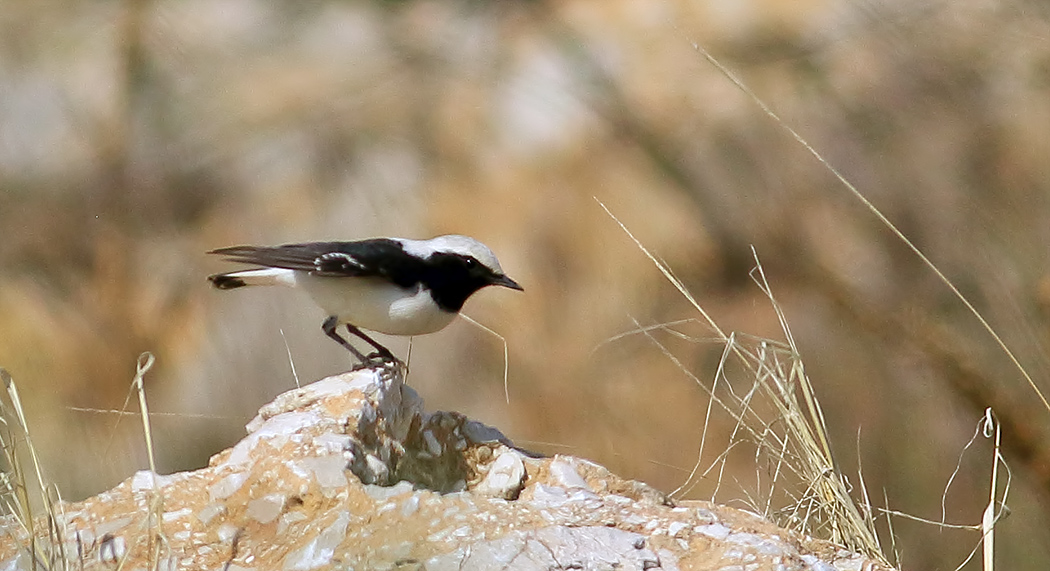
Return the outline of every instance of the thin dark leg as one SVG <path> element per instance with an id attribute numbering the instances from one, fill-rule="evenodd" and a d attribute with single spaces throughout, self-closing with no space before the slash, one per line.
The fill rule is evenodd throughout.
<path id="1" fill-rule="evenodd" d="M 355 335 L 364 340 L 374 347 L 378 351 L 379 355 L 382 359 L 393 361 L 398 361 L 391 351 L 364 333 L 358 328 L 348 323 L 346 326 L 348 332 Z"/>
<path id="2" fill-rule="evenodd" d="M 336 316 L 330 316 L 322 323 L 322 329 L 326 335 L 337 342 L 352 353 L 357 360 L 364 364 L 370 363 L 369 359 L 335 331 L 338 324 Z"/>

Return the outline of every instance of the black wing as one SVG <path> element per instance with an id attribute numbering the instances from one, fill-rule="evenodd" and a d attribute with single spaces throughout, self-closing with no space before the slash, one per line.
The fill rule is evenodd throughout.
<path id="1" fill-rule="evenodd" d="M 352 277 L 381 276 L 407 287 L 419 282 L 425 270 L 425 262 L 406 253 L 398 241 L 382 238 L 348 242 L 319 242 L 283 245 L 270 247 L 262 246 L 236 246 L 214 250 L 208 253 L 222 255 L 229 261 L 310 272 L 315 275 L 334 277 Z"/>

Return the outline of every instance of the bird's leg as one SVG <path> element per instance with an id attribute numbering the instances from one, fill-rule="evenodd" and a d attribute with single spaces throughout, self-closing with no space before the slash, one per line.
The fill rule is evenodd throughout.
<path id="1" fill-rule="evenodd" d="M 362 366 L 368 366 L 371 362 L 371 360 L 354 347 L 345 339 L 336 332 L 336 328 L 338 324 L 336 316 L 330 316 L 322 323 L 322 329 L 326 335 L 337 342 L 352 353 L 356 359 L 360 362 Z"/>
<path id="2" fill-rule="evenodd" d="M 364 340 L 374 347 L 377 350 L 379 359 L 391 362 L 398 363 L 401 361 L 395 357 L 391 351 L 364 333 L 358 328 L 348 323 L 346 326 L 348 332 L 353 334 Z"/>

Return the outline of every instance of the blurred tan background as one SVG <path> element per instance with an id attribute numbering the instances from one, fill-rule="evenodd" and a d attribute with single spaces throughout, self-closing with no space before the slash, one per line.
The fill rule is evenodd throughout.
<path id="1" fill-rule="evenodd" d="M 540 452 L 577 454 L 670 492 L 685 480 L 696 459 L 707 396 L 642 335 L 605 342 L 636 327 L 699 317 L 596 204 L 596 196 L 675 271 L 724 329 L 781 339 L 777 318 L 749 276 L 752 243 L 785 310 L 826 415 L 838 460 L 853 479 L 859 466 L 875 503 L 939 521 L 943 491 L 985 407 L 994 406 L 1007 428 L 1003 443 L 1013 475 L 1009 516 L 999 527 L 999 564 L 1007 570 L 1050 568 L 1050 414 L 976 321 L 924 267 L 799 146 L 693 48 L 698 42 L 732 69 L 852 181 L 954 280 L 999 331 L 1046 394 L 1050 387 L 1050 4 L 1034 1 L 709 0 L 264 2 L 259 0 L 6 1 L 0 13 L 0 361 L 20 387 L 47 471 L 70 500 L 99 492 L 147 466 L 137 419 L 77 409 L 121 409 L 140 351 L 158 356 L 147 387 L 154 417 L 161 471 L 192 469 L 237 440 L 257 408 L 295 383 L 292 365 L 303 383 L 348 369 L 350 356 L 318 330 L 323 316 L 309 301 L 285 290 L 213 291 L 204 276 L 231 267 L 202 253 L 232 244 L 465 233 L 488 243 L 526 293 L 486 290 L 469 302 L 465 312 L 506 337 L 511 403 L 503 402 L 503 344 L 461 319 L 442 333 L 413 340 L 410 379 L 432 409 L 457 410 L 500 428 L 517 443 Z M 906 569 L 954 569 L 978 542 L 978 535 L 895 519 L 896 547 Z M 990 444 L 981 438 L 966 452 L 945 502 L 947 522 L 977 524 L 988 495 Z M 713 379 L 721 347 L 657 332 L 656 337 L 702 380 Z M 741 507 L 756 476 L 754 459 L 743 455 L 715 499 Z M 716 482 L 706 477 L 689 497 L 711 498 Z M 707 453 L 733 428 L 714 425 Z M 704 328 L 686 323 L 677 330 L 704 338 Z M 407 353 L 407 341 L 391 340 L 395 352 Z"/>

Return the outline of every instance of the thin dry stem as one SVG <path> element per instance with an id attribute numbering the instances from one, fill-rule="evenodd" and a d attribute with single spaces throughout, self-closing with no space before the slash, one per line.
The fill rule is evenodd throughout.
<path id="1" fill-rule="evenodd" d="M 503 374 L 503 385 L 507 404 L 510 404 L 509 389 L 508 381 L 509 375 L 509 356 L 508 345 L 505 337 L 463 313 L 460 313 L 460 316 L 470 323 L 478 327 L 489 334 L 494 336 L 500 340 L 503 346 L 504 369 Z"/>

